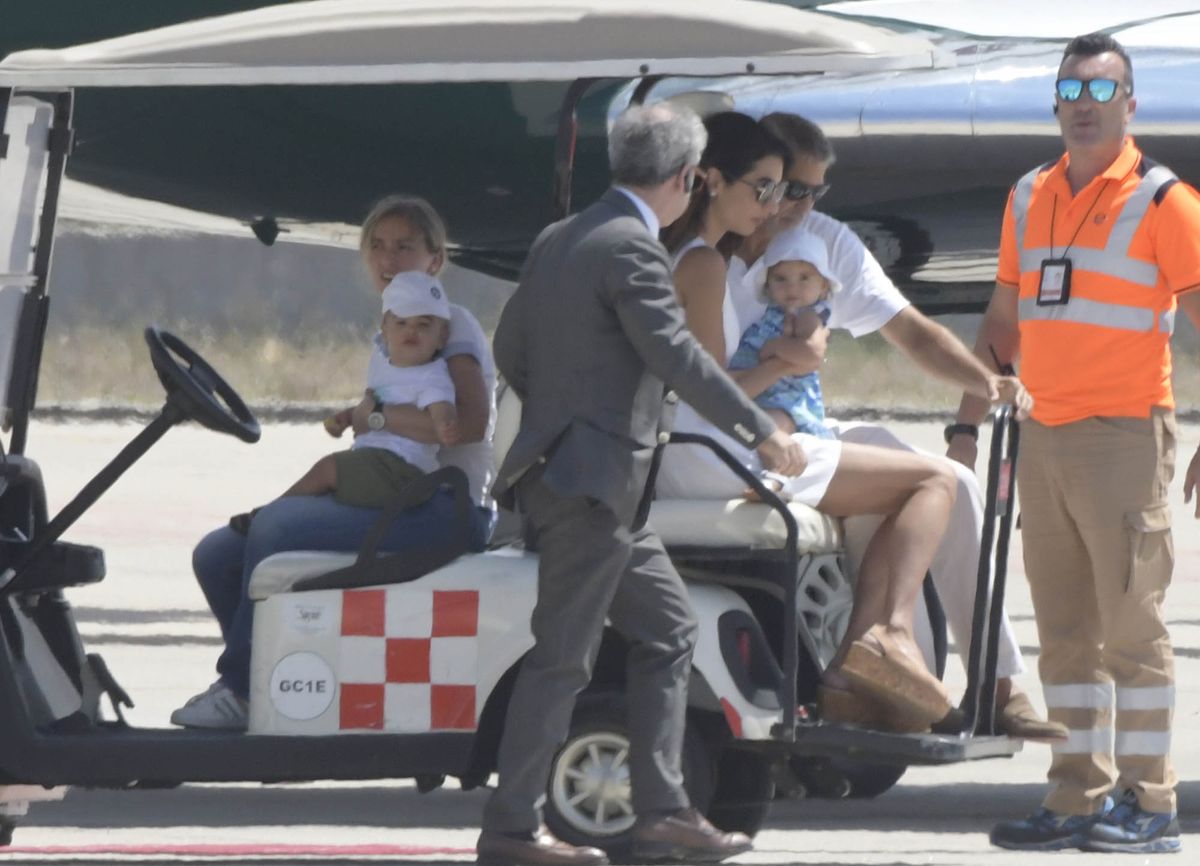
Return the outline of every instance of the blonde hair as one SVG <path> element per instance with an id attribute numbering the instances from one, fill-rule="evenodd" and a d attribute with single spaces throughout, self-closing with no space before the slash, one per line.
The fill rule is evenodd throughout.
<path id="1" fill-rule="evenodd" d="M 380 222 L 391 217 L 399 217 L 405 220 L 421 234 L 429 251 L 442 259 L 436 271 L 440 272 L 446 261 L 447 232 L 444 223 L 434 207 L 425 199 L 415 196 L 396 194 L 384 197 L 374 204 L 362 223 L 359 246 L 361 255 L 367 253 L 373 233 Z"/>

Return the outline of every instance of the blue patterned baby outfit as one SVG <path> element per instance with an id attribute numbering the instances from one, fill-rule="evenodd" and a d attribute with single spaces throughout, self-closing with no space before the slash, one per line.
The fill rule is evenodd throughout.
<path id="1" fill-rule="evenodd" d="M 834 434 L 824 423 L 825 414 L 818 372 L 814 372 L 804 375 L 784 376 L 756 397 L 755 401 L 761 408 L 783 410 L 791 416 L 797 431 L 828 439 L 835 438 Z M 787 312 L 780 306 L 772 303 L 760 318 L 745 330 L 738 347 L 728 365 L 731 370 L 748 369 L 759 365 L 759 353 L 766 342 L 783 334 Z M 827 301 L 823 300 L 797 311 L 811 310 L 819 316 L 823 324 L 828 324 L 831 310 Z"/>

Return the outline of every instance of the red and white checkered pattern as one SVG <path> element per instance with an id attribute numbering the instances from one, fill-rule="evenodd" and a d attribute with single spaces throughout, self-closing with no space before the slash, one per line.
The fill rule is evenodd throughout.
<path id="1" fill-rule="evenodd" d="M 343 591 L 337 675 L 340 685 L 339 730 L 381 730 L 403 732 L 476 729 L 479 591 L 475 590 L 423 590 L 392 588 Z"/>

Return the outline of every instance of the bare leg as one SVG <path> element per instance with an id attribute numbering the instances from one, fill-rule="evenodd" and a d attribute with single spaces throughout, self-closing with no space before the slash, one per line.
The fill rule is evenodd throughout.
<path id="1" fill-rule="evenodd" d="M 920 655 L 913 637 L 913 614 L 925 574 L 941 541 L 955 497 L 956 480 L 952 469 L 942 462 L 917 454 L 844 443 L 839 465 L 819 507 L 821 511 L 841 517 L 869 513 L 888 515 L 868 546 L 860 568 L 852 613 L 844 639 L 829 668 L 836 672 L 852 642 L 862 637 L 871 626 L 881 623 L 919 659 Z"/>
<path id="2" fill-rule="evenodd" d="M 298 496 L 315 496 L 330 493 L 336 488 L 337 481 L 336 460 L 332 454 L 319 459 L 302 477 L 283 493 L 281 497 Z"/>

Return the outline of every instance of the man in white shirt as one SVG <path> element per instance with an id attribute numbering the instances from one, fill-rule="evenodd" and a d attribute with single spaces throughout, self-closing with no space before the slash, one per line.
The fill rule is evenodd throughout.
<path id="1" fill-rule="evenodd" d="M 979 379 L 981 363 L 952 332 L 920 313 L 897 289 L 856 234 L 843 223 L 812 209 L 828 189 L 825 175 L 834 161 L 833 149 L 819 127 L 798 115 L 775 113 L 762 120 L 792 150 L 792 163 L 787 172 L 788 190 L 778 215 L 745 240 L 729 264 L 729 280 L 739 320 L 745 328 L 766 309 L 754 288 L 759 259 L 774 233 L 799 224 L 828 243 L 830 267 L 844 288 L 829 300 L 831 313 L 827 328 L 819 329 L 809 340 L 779 339 L 766 344 L 763 352 L 783 356 L 796 368 L 814 370 L 823 362 L 829 328 L 844 328 L 856 338 L 877 331 L 924 370 L 959 386 Z M 958 491 L 947 532 L 930 570 L 965 664 L 970 644 L 984 501 L 974 471 L 955 462 Z M 1030 739 L 1052 740 L 1066 737 L 1064 726 L 1040 719 L 1024 693 L 1015 687 L 1011 677 L 1025 670 L 1014 634 L 1005 614 L 1000 637 L 997 670 L 997 727 L 999 732 Z M 843 441 L 915 451 L 878 424 L 826 421 Z M 846 521 L 847 544 L 856 563 L 879 522 L 878 518 L 853 518 Z M 978 427 L 954 424 L 946 428 L 947 443 L 964 436 L 978 438 Z"/>

